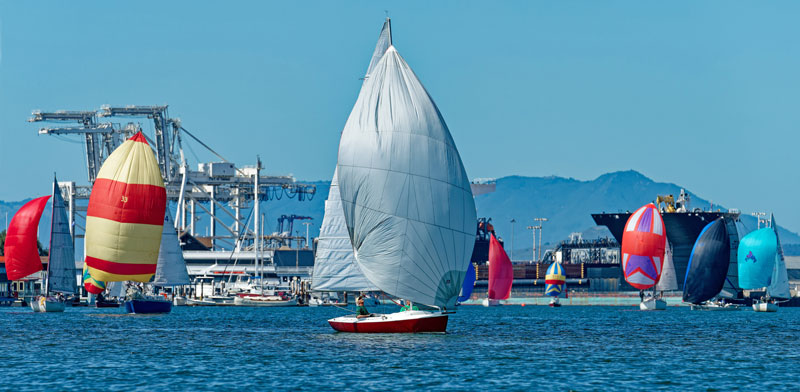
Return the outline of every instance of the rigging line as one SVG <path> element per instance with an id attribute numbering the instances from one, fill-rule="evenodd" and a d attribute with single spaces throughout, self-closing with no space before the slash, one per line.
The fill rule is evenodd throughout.
<path id="1" fill-rule="evenodd" d="M 348 309 L 344 307 L 342 307 L 336 304 L 333 304 L 333 306 L 339 309 L 340 309 L 353 313 L 357 313 L 357 311 Z"/>
<path id="2" fill-rule="evenodd" d="M 209 146 L 202 141 L 197 137 L 183 127 L 182 126 L 179 128 L 192 138 L 219 158 L 223 160 L 223 162 L 230 163 L 229 161 L 214 150 Z M 244 172 L 241 169 L 237 168 L 236 169 L 240 174 L 244 176 Z"/>
<path id="3" fill-rule="evenodd" d="M 236 242 L 241 243 L 243 239 L 247 232 L 247 227 L 249 223 L 251 217 L 252 217 L 254 209 L 251 209 L 250 213 L 247 218 L 244 225 L 244 230 L 240 234 Z M 223 270 L 223 273 L 227 272 L 227 268 L 230 263 L 230 261 L 233 257 L 233 256 L 236 251 L 236 247 L 234 243 L 234 246 L 229 257 L 225 267 Z M 230 280 L 229 278 L 229 282 L 230 284 Z M 237 259 L 238 261 L 238 256 Z"/>

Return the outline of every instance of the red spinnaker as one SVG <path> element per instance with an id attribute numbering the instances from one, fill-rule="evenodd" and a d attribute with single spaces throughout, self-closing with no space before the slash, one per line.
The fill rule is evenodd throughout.
<path id="1" fill-rule="evenodd" d="M 50 196 L 44 196 L 32 200 L 19 209 L 10 222 L 5 241 L 4 249 L 6 273 L 9 281 L 19 280 L 41 270 L 42 265 L 37 246 L 37 232 L 40 218 Z"/>
<path id="2" fill-rule="evenodd" d="M 493 234 L 490 239 L 489 258 L 489 289 L 488 298 L 494 300 L 504 300 L 509 298 L 511 291 L 513 280 L 513 266 L 505 251 Z"/>

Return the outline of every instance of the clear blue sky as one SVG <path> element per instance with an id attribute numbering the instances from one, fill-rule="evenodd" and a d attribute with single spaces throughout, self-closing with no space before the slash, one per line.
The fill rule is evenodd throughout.
<path id="1" fill-rule="evenodd" d="M 780 224 L 800 232 L 800 212 L 796 201 L 800 192 L 800 49 L 800 2 L 705 1 L 662 2 L 650 1 L 484 1 L 374 1 L 198 2 L 148 1 L 22 2 L 0 1 L 0 200 L 16 200 L 48 193 L 53 170 L 62 178 L 86 182 L 81 144 L 37 134 L 38 125 L 25 122 L 32 110 L 95 109 L 103 105 L 170 104 L 170 113 L 231 161 L 250 165 L 260 153 L 269 174 L 292 174 L 304 180 L 329 179 L 335 166 L 338 136 L 354 102 L 386 11 L 393 18 L 394 43 L 435 99 L 449 125 L 471 177 L 556 175 L 588 180 L 608 171 L 635 169 L 656 180 L 680 184 L 716 203 L 746 211 L 774 211 Z M 213 159 L 195 144 L 194 149 L 202 160 Z"/>

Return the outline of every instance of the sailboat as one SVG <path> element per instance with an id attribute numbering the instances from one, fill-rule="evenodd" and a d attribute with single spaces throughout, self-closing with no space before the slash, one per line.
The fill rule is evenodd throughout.
<path id="1" fill-rule="evenodd" d="M 191 284 L 176 231 L 168 208 L 164 215 L 164 221 L 162 231 L 162 235 L 155 274 L 150 286 L 157 287 L 171 287 Z M 127 313 L 167 313 L 171 311 L 172 303 L 166 296 L 151 295 L 149 296 L 135 296 L 124 302 Z"/>
<path id="2" fill-rule="evenodd" d="M 658 281 L 654 287 L 652 293 L 644 298 L 640 305 L 640 310 L 666 310 L 667 304 L 663 296 L 663 291 L 673 291 L 678 289 L 677 276 L 674 265 L 672 246 L 667 236 L 664 260 L 662 271 Z"/>
<path id="3" fill-rule="evenodd" d="M 466 275 L 464 281 L 462 285 L 461 291 L 457 300 L 457 305 L 465 301 L 469 300 L 472 294 L 476 280 L 477 274 L 476 270 L 477 268 L 474 264 L 470 263 L 469 267 L 467 268 Z"/>
<path id="4" fill-rule="evenodd" d="M 691 304 L 691 310 L 739 310 L 738 306 L 720 299 L 712 300 L 722 291 L 728 271 L 730 260 L 730 238 L 724 218 L 717 218 L 703 228 L 695 243 L 691 252 L 684 281 L 683 296 L 683 301 Z"/>
<path id="5" fill-rule="evenodd" d="M 565 291 L 566 283 L 566 278 L 564 269 L 560 262 L 554 262 L 547 268 L 545 279 L 545 295 L 552 297 L 552 298 L 549 304 L 550 307 L 560 307 L 559 297 L 561 293 Z"/>
<path id="6" fill-rule="evenodd" d="M 493 234 L 490 234 L 489 261 L 489 273 L 487 298 L 482 301 L 482 305 L 487 307 L 501 305 L 503 300 L 507 300 L 510 296 L 511 290 L 513 283 L 513 266 L 508 256 L 502 246 Z"/>
<path id="7" fill-rule="evenodd" d="M 323 301 L 323 293 L 342 292 L 359 292 L 380 291 L 375 285 L 368 281 L 357 265 L 355 255 L 346 224 L 339 188 L 337 171 L 335 170 L 331 183 L 328 198 L 325 202 L 325 210 L 317 245 L 316 256 L 312 278 L 312 297 L 309 304 L 315 306 L 327 304 Z"/>
<path id="8" fill-rule="evenodd" d="M 756 300 L 752 306 L 755 312 L 776 312 L 778 308 L 777 301 L 786 300 L 791 298 L 788 281 L 788 276 L 783 253 L 779 238 L 774 216 L 770 217 L 770 227 L 757 230 L 745 236 L 740 243 L 737 256 L 739 268 L 739 282 L 742 288 L 752 290 L 766 288 L 766 297 Z"/>
<path id="9" fill-rule="evenodd" d="M 660 279 L 662 273 L 667 239 L 662 218 L 654 204 L 650 203 L 638 209 L 631 215 L 626 223 L 621 246 L 622 258 L 622 264 L 625 280 L 632 286 L 640 290 L 641 301 L 640 310 L 661 310 L 666 309 L 666 303 L 662 300 L 658 301 L 654 294 L 647 303 L 644 299 L 644 291 L 653 287 Z"/>
<path id="10" fill-rule="evenodd" d="M 160 247 L 164 229 L 166 202 L 166 191 L 156 159 L 141 130 L 112 152 L 103 164 L 93 186 L 87 210 L 85 237 L 86 266 L 93 280 L 105 282 L 126 281 L 148 283 L 156 272 Z M 151 298 L 132 286 L 128 290 L 126 310 L 133 313 L 166 312 L 171 307 L 169 302 L 146 306 Z"/>
<path id="11" fill-rule="evenodd" d="M 31 301 L 30 306 L 35 312 L 63 312 L 65 308 L 64 294 L 73 294 L 77 292 L 74 249 L 63 199 L 56 179 L 54 177 L 52 215 L 50 233 L 50 254 L 44 277 L 44 287 L 43 294 Z M 4 249 L 6 257 L 6 272 L 9 280 L 19 280 L 42 270 L 42 263 L 38 253 L 37 242 L 37 233 L 39 221 L 47 202 L 51 196 L 44 196 L 32 200 L 24 205 L 13 217 L 8 229 Z M 60 293 L 52 297 L 51 293 Z"/>
<path id="12" fill-rule="evenodd" d="M 364 82 L 355 105 L 345 125 L 339 147 L 337 173 L 345 220 L 358 267 L 368 281 L 387 294 L 434 310 L 412 310 L 358 319 L 351 315 L 328 320 L 336 331 L 357 332 L 445 332 L 449 313 L 453 310 L 466 273 L 474 244 L 476 213 L 469 181 L 452 137 L 437 107 L 417 77 L 392 44 L 391 35 L 387 34 L 388 46 Z M 383 31 L 390 32 L 390 22 L 387 18 Z"/>

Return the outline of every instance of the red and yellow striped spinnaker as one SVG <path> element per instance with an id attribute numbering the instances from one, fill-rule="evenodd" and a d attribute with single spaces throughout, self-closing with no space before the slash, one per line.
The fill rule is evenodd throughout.
<path id="1" fill-rule="evenodd" d="M 131 281 L 148 282 L 155 273 L 162 233 L 162 228 L 166 205 L 166 191 L 156 159 L 143 134 L 138 132 L 115 150 L 103 164 L 94 183 L 87 212 L 85 236 L 86 263 L 92 278 L 99 281 Z"/>

